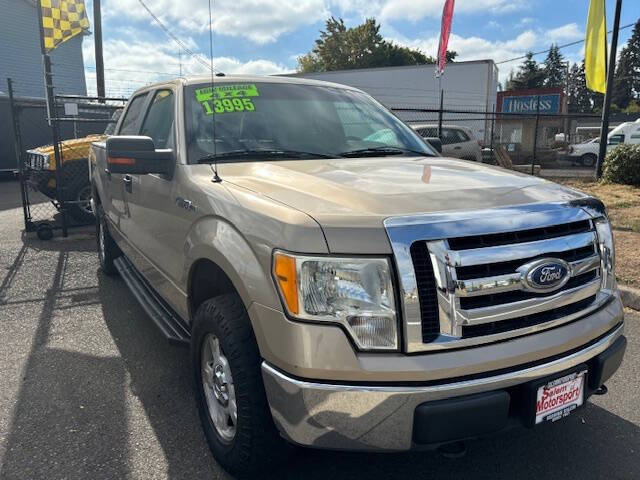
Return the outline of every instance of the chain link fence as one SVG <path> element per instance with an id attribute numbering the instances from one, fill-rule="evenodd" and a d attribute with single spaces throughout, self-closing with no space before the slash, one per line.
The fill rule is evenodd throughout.
<path id="1" fill-rule="evenodd" d="M 11 124 L 13 131 L 16 166 L 19 175 L 26 231 L 36 231 L 42 239 L 52 238 L 54 230 L 61 229 L 65 236 L 68 228 L 94 223 L 94 218 L 91 208 L 91 189 L 87 158 L 91 143 L 105 138 L 113 127 L 126 99 L 100 99 L 96 97 L 56 96 L 54 102 L 54 110 L 50 116 L 45 100 L 21 96 L 20 85 L 9 80 L 7 81 Z"/>
<path id="2" fill-rule="evenodd" d="M 439 137 L 442 144 L 442 155 L 462 159 L 497 165 L 527 173 L 549 177 L 594 177 L 598 152 L 598 143 L 600 116 L 592 114 L 577 115 L 573 114 L 534 114 L 504 113 L 470 109 L 416 108 L 403 106 L 391 108 L 394 113 L 424 137 Z"/>

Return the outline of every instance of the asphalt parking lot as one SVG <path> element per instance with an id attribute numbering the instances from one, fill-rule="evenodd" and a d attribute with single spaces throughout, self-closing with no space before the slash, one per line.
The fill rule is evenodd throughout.
<path id="1" fill-rule="evenodd" d="M 163 479 L 229 478 L 211 458 L 202 433 L 193 400 L 187 350 L 168 346 L 119 279 L 104 277 L 99 271 L 94 241 L 90 231 L 75 232 L 72 239 L 44 242 L 25 236 L 16 182 L 0 181 L 0 479 L 119 479 L 130 478 Z M 623 367 L 608 385 L 610 394 L 593 398 L 589 405 L 566 420 L 531 431 L 518 430 L 502 436 L 468 444 L 468 454 L 460 459 L 445 459 L 435 452 L 400 454 L 360 454 L 313 451 L 300 451 L 283 469 L 273 474 L 273 478 L 325 479 L 330 478 L 576 478 L 640 478 L 640 314 L 627 311 L 627 331 L 629 345 Z"/>

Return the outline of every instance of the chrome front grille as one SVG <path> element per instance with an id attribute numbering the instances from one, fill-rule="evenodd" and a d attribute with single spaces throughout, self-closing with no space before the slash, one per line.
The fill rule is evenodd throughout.
<path id="1" fill-rule="evenodd" d="M 384 223 L 393 247 L 400 279 L 407 352 L 469 346 L 532 333 L 572 321 L 602 305 L 611 294 L 602 289 L 602 265 L 592 211 L 580 207 L 563 204 L 552 204 L 493 210 L 389 219 Z M 567 278 L 555 288 L 547 290 L 535 289 L 527 279 L 525 272 L 547 261 L 557 262 L 566 266 Z"/>
<path id="2" fill-rule="evenodd" d="M 45 156 L 39 153 L 28 151 L 27 150 L 28 160 L 27 164 L 30 169 L 35 170 L 42 170 L 45 168 L 46 158 Z"/>

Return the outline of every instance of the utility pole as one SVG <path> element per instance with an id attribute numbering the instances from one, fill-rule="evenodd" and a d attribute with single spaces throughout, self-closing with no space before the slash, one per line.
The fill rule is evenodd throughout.
<path id="1" fill-rule="evenodd" d="M 102 35 L 101 12 L 101 0 L 93 0 L 94 26 L 94 40 L 95 52 L 96 76 L 97 96 L 102 99 L 100 101 L 104 103 L 105 91 L 104 68 L 103 56 Z"/>
<path id="2" fill-rule="evenodd" d="M 606 88 L 602 114 L 601 129 L 599 148 L 599 153 L 596 166 L 596 179 L 600 179 L 602 175 L 603 163 L 606 154 L 607 148 L 608 133 L 611 98 L 613 91 L 614 76 L 619 29 L 622 0 L 616 0 L 616 4 L 611 47 L 609 53 Z"/>
<path id="3" fill-rule="evenodd" d="M 569 133 L 570 128 L 569 117 L 568 115 L 569 111 L 568 107 L 569 99 L 569 77 L 570 73 L 569 62 L 568 60 L 565 64 L 566 69 L 565 76 L 564 88 L 563 101 L 563 114 L 565 115 L 563 123 L 563 127 L 564 137 L 565 142 L 569 142 L 571 137 Z"/>
<path id="4" fill-rule="evenodd" d="M 533 145 L 533 156 L 531 168 L 531 176 L 535 175 L 535 165 L 537 158 L 537 147 L 539 126 L 540 114 L 540 95 L 537 95 L 536 106 L 536 114 L 534 134 Z"/>

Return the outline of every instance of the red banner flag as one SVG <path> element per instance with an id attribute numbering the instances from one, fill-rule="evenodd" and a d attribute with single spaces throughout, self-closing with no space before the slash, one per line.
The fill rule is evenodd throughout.
<path id="1" fill-rule="evenodd" d="M 441 33 L 439 43 L 436 65 L 436 76 L 440 76 L 444 72 L 446 61 L 446 55 L 451 28 L 455 0 L 445 0 L 442 17 L 441 28 Z"/>

